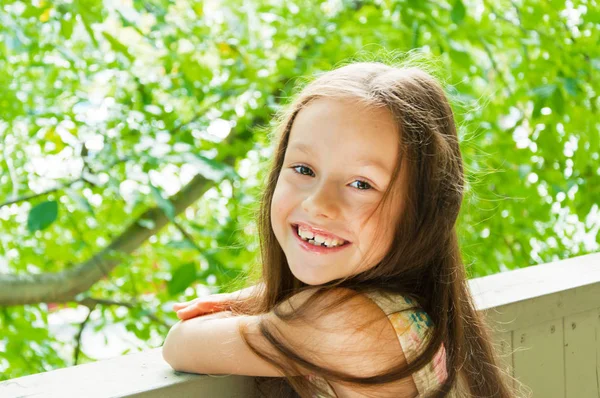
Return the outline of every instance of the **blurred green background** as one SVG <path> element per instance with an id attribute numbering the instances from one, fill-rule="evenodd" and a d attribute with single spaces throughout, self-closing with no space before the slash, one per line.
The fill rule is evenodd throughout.
<path id="1" fill-rule="evenodd" d="M 256 227 L 253 218 L 266 163 L 271 155 L 268 136 L 274 112 L 289 101 L 302 77 L 329 70 L 349 60 L 400 60 L 409 49 L 435 61 L 455 110 L 469 182 L 458 226 L 465 263 L 472 278 L 598 251 L 600 180 L 599 174 L 600 8 L 597 1 L 404 0 L 358 1 L 180 1 L 158 0 L 10 1 L 0 0 L 0 381 L 160 346 L 170 326 L 178 321 L 171 309 L 173 302 L 243 287 L 245 276 L 258 270 Z"/>

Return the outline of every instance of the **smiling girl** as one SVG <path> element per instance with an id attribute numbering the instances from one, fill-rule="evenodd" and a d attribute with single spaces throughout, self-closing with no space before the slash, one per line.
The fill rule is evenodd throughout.
<path id="1" fill-rule="evenodd" d="M 475 309 L 467 284 L 455 227 L 463 197 L 464 180 L 462 159 L 452 110 L 442 88 L 432 76 L 418 68 L 390 66 L 374 62 L 356 62 L 325 73 L 308 84 L 279 116 L 275 136 L 275 155 L 263 195 L 258 221 L 263 269 L 260 284 L 242 291 L 195 300 L 175 306 L 182 321 L 172 328 L 163 346 L 163 357 L 175 370 L 197 373 L 259 376 L 260 388 L 267 396 L 336 397 L 443 397 L 447 396 L 512 397 L 507 378 L 500 369 L 485 323 Z"/>

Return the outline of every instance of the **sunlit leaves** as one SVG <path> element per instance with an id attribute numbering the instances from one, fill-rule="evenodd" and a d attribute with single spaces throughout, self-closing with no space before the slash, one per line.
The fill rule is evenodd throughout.
<path id="1" fill-rule="evenodd" d="M 469 182 L 459 224 L 462 252 L 472 277 L 593 251 L 599 237 L 580 238 L 595 232 L 600 192 L 598 115 L 600 70 L 598 7 L 574 2 L 485 2 L 476 7 L 464 0 L 431 1 L 273 2 L 217 2 L 150 0 L 128 2 L 78 1 L 57 3 L 45 0 L 36 2 L 5 2 L 0 27 L 0 203 L 18 196 L 31 195 L 84 176 L 85 180 L 59 192 L 0 208 L 0 262 L 16 273 L 67 269 L 85 261 L 119 237 L 131 222 L 151 230 L 157 225 L 147 217 L 137 220 L 148 208 L 157 207 L 172 221 L 176 213 L 169 198 L 199 173 L 211 183 L 206 195 L 178 214 L 177 227 L 171 222 L 123 259 L 110 275 L 90 288 L 90 294 L 128 302 L 142 297 L 158 318 L 175 322 L 174 314 L 159 305 L 196 296 L 204 287 L 216 292 L 240 287 L 245 274 L 260 267 L 254 215 L 270 158 L 265 148 L 273 144 L 267 128 L 275 111 L 288 101 L 301 77 L 328 70 L 362 53 L 382 48 L 402 52 L 412 49 L 435 57 L 453 103 Z M 16 377 L 63 365 L 71 360 L 45 351 L 39 361 L 22 361 L 20 357 L 35 358 L 34 348 L 17 342 L 10 344 L 9 369 L 0 369 L 0 377 Z M 165 329 L 138 310 L 99 306 L 99 328 L 124 321 L 129 331 L 140 339 L 163 334 Z M 43 317 L 30 308 L 6 309 L 32 324 Z M 34 331 L 31 338 L 44 339 Z"/>

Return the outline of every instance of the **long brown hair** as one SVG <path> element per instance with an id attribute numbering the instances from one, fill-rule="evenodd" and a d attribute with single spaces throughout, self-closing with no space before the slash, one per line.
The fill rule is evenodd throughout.
<path id="1" fill-rule="evenodd" d="M 461 206 L 465 181 L 462 160 L 453 112 L 443 89 L 436 79 L 421 67 L 390 65 L 380 62 L 353 62 L 322 74 L 309 82 L 277 116 L 273 137 L 275 146 L 271 167 L 267 177 L 257 221 L 261 252 L 263 290 L 250 299 L 232 306 L 235 313 L 258 314 L 273 311 L 280 319 L 291 320 L 303 317 L 307 308 L 327 292 L 337 287 L 348 288 L 358 294 L 375 290 L 405 295 L 414 298 L 431 319 L 435 327 L 431 328 L 427 347 L 416 360 L 375 377 L 362 378 L 316 365 L 276 336 L 268 322 L 261 322 L 260 332 L 279 355 L 275 357 L 251 341 L 245 330 L 241 330 L 247 345 L 258 355 L 282 371 L 291 395 L 309 397 L 326 392 L 301 375 L 297 368 L 301 366 L 331 381 L 338 381 L 365 386 L 390 382 L 405 378 L 430 363 L 443 343 L 446 350 L 447 379 L 431 397 L 444 397 L 456 392 L 459 379 L 467 396 L 484 397 L 512 397 L 510 377 L 501 370 L 490 336 L 490 330 L 474 306 L 461 256 L 455 225 Z M 298 112 L 314 100 L 322 97 L 357 100 L 373 108 L 386 108 L 393 116 L 400 132 L 399 149 L 400 155 L 391 180 L 396 182 L 401 164 L 407 166 L 409 189 L 402 190 L 405 207 L 399 222 L 395 225 L 393 243 L 389 251 L 377 265 L 364 272 L 315 287 L 306 285 L 293 275 L 271 225 L 271 203 L 284 158 L 292 125 Z M 284 313 L 278 305 L 298 292 L 316 288 L 316 293 L 301 307 Z M 394 184 L 389 184 L 382 203 L 391 196 Z M 347 297 L 332 304 L 328 309 L 345 301 Z"/>

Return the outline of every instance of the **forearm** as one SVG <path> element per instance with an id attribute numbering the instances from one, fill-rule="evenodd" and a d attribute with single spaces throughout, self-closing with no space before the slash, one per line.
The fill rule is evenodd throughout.
<path id="1" fill-rule="evenodd" d="M 233 316 L 228 311 L 211 316 L 194 318 L 178 323 L 171 328 L 162 348 L 163 359 L 176 371 L 203 374 L 232 374 L 267 377 L 278 377 L 282 376 L 280 371 L 254 353 L 246 344 L 239 331 L 240 326 L 247 330 L 251 336 L 261 336 L 258 327 L 260 320 L 260 316 Z"/>

